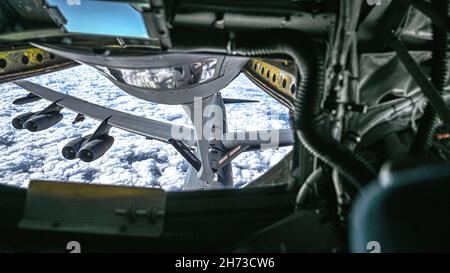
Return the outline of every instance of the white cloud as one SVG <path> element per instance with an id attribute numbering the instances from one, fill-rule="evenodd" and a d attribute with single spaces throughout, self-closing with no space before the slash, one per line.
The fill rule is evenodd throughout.
<path id="1" fill-rule="evenodd" d="M 90 119 L 75 125 L 71 123 L 77 114 L 63 109 L 64 119 L 59 124 L 44 131 L 33 133 L 26 130 L 15 130 L 11 124 L 12 118 L 21 113 L 40 110 L 50 103 L 43 100 L 28 105 L 16 106 L 12 104 L 12 100 L 28 93 L 21 88 L 10 83 L 0 85 L 0 169 L 0 183 L 26 187 L 30 179 L 40 179 L 137 186 L 144 187 L 160 186 L 167 190 L 180 190 L 183 184 L 188 164 L 170 145 L 151 140 L 117 129 L 110 130 L 115 139 L 113 147 L 101 158 L 91 163 L 86 163 L 79 160 L 68 161 L 61 156 L 62 146 L 73 138 L 91 133 L 100 122 Z M 93 69 L 86 66 L 80 66 L 71 69 L 32 78 L 31 81 L 64 93 L 107 107 L 134 114 L 164 121 L 169 121 L 180 124 L 187 124 L 189 121 L 180 106 L 160 105 L 135 98 L 122 91 Z M 257 99 L 261 103 L 227 105 L 227 116 L 230 130 L 251 130 L 275 128 L 288 128 L 288 114 L 286 109 L 259 89 L 242 74 L 222 92 L 223 97 Z M 291 148 L 244 153 L 233 161 L 235 187 L 241 187 L 259 176 L 283 157 Z M 270 121 L 270 115 L 279 115 L 280 120 Z"/>

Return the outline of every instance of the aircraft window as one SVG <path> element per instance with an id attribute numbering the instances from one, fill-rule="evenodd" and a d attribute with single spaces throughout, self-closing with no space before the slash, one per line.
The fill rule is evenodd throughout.
<path id="1" fill-rule="evenodd" d="M 208 59 L 204 61 L 196 63 L 191 65 L 191 67 L 194 67 L 194 71 L 199 71 L 196 73 L 200 74 L 200 78 L 198 80 L 199 83 L 202 83 L 210 79 L 214 76 L 216 69 L 217 59 Z"/>
<path id="2" fill-rule="evenodd" d="M 155 90 L 179 89 L 188 87 L 207 82 L 212 79 L 216 74 L 216 69 L 217 59 L 212 58 L 208 58 L 194 63 L 165 68 L 133 69 L 126 69 L 108 68 L 100 66 L 95 66 L 103 73 L 123 83 L 133 86 Z"/>
<path id="3" fill-rule="evenodd" d="M 52 6 L 56 6 L 67 21 L 65 28 L 70 32 L 77 33 L 81 33 L 118 36 L 127 37 L 148 38 L 149 37 L 145 23 L 140 13 L 130 5 L 126 3 L 99 1 L 69 0 L 47 0 L 47 3 Z"/>
<path id="4" fill-rule="evenodd" d="M 0 68 L 6 68 L 7 64 L 7 61 L 6 60 L 2 58 L 1 60 L 0 58 Z"/>
<path id="5" fill-rule="evenodd" d="M 43 58 L 42 54 L 38 53 L 40 54 L 37 54 L 36 58 L 38 62 L 42 62 Z"/>
<path id="6" fill-rule="evenodd" d="M 72 124 L 78 115 L 72 111 L 63 109 L 64 118 L 56 125 L 46 130 L 33 133 L 26 130 L 15 130 L 11 124 L 12 118 L 20 114 L 39 111 L 49 105 L 48 101 L 42 100 L 19 106 L 10 103 L 15 99 L 28 93 L 25 90 L 11 83 L 0 85 L 0 107 L 3 111 L 0 117 L 0 183 L 23 187 L 27 187 L 30 179 L 38 179 L 133 186 L 140 187 L 161 187 L 168 191 L 179 191 L 183 186 L 189 164 L 173 146 L 115 128 L 111 129 L 110 135 L 115 138 L 114 144 L 103 156 L 93 162 L 87 163 L 78 159 L 72 160 L 65 159 L 62 154 L 63 147 L 73 139 L 90 134 L 97 128 L 100 122 L 88 117 L 82 122 Z M 65 94 L 71 95 L 90 102 L 135 115 L 189 126 L 190 122 L 182 106 L 157 104 L 136 98 L 124 92 L 91 67 L 83 65 L 77 67 L 28 79 L 29 80 Z M 245 75 L 241 74 L 221 92 L 223 98 L 256 100 L 258 103 L 231 103 L 226 105 L 227 122 L 229 131 L 249 131 L 271 129 L 289 129 L 289 115 L 287 109 L 252 83 Z M 292 148 L 283 148 L 244 152 L 232 161 L 234 186 L 239 189 L 254 180 L 280 161 Z M 214 62 L 202 62 L 203 67 L 210 68 L 214 66 Z M 199 74 L 199 81 L 208 78 L 210 74 L 203 73 Z M 176 69 L 180 75 L 182 71 Z"/>
<path id="7" fill-rule="evenodd" d="M 294 84 L 291 85 L 291 90 L 290 90 L 293 95 L 296 91 L 296 85 Z"/>
<path id="8" fill-rule="evenodd" d="M 29 58 L 27 56 L 23 56 L 22 59 L 22 63 L 25 65 L 29 63 Z"/>

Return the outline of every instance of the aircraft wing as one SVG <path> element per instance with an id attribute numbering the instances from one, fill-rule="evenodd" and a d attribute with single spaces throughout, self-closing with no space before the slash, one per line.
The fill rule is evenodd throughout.
<path id="1" fill-rule="evenodd" d="M 14 104 L 22 104 L 38 100 L 42 98 L 52 102 L 49 106 L 40 112 L 51 111 L 57 111 L 61 118 L 60 110 L 66 108 L 75 112 L 102 122 L 95 132 L 90 136 L 88 142 L 95 135 L 104 136 L 110 128 L 114 127 L 150 138 L 172 144 L 179 153 L 200 173 L 205 170 L 213 175 L 229 163 L 242 152 L 270 148 L 274 148 L 291 145 L 294 141 L 292 131 L 287 129 L 267 131 L 241 132 L 230 132 L 222 135 L 222 139 L 212 140 L 197 140 L 194 128 L 158 121 L 137 116 L 91 103 L 69 95 L 61 93 L 28 81 L 16 81 L 15 84 L 31 92 L 28 96 L 14 100 Z M 219 146 L 227 150 L 221 158 L 213 165 L 209 164 L 209 152 L 212 142 L 221 142 Z M 96 156 L 92 153 L 83 152 L 84 160 L 75 149 L 68 149 L 65 157 L 73 160 L 75 153 L 82 161 L 91 162 L 102 155 Z M 197 154 L 190 150 L 195 147 L 197 148 Z M 35 115 L 37 113 L 24 113 L 29 114 Z M 78 117 L 73 121 L 77 122 Z"/>
<path id="2" fill-rule="evenodd" d="M 194 139 L 194 131 L 192 128 L 159 121 L 137 116 L 91 103 L 50 89 L 28 81 L 16 81 L 15 84 L 42 98 L 54 103 L 62 107 L 84 115 L 97 120 L 102 121 L 106 120 L 107 124 L 115 127 L 153 139 L 169 143 L 169 139 L 172 139 L 171 134 L 172 130 L 180 130 L 187 139 L 182 139 L 186 144 L 188 146 L 193 146 L 195 142 Z"/>

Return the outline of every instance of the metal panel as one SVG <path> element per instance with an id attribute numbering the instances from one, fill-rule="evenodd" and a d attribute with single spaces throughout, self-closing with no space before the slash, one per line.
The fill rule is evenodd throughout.
<path id="1" fill-rule="evenodd" d="M 26 48 L 20 49 L 0 51 L 0 83 L 2 83 L 18 79 L 55 71 L 77 65 L 73 61 L 62 58 L 38 48 Z"/>
<path id="2" fill-rule="evenodd" d="M 160 236 L 163 230 L 166 199 L 166 193 L 160 189 L 136 188 L 76 183 L 63 183 L 44 181 L 31 181 L 26 198 L 24 217 L 19 224 L 19 228 L 31 229 L 88 233 L 135 236 L 154 237 Z"/>
<path id="3" fill-rule="evenodd" d="M 287 107 L 292 110 L 295 93 L 297 89 L 297 77 L 295 76 L 297 73 L 294 66 L 286 61 L 273 61 L 270 63 L 266 60 L 252 58 L 244 68 L 245 75 L 253 82 L 263 90 Z"/>

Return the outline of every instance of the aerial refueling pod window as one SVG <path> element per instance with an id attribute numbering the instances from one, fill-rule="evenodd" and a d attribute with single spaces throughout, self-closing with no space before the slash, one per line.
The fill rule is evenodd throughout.
<path id="1" fill-rule="evenodd" d="M 52 13 L 55 20 L 65 28 L 69 33 L 80 33 L 98 35 L 103 35 L 121 37 L 150 38 L 149 37 L 144 19 L 139 11 L 131 5 L 126 3 L 86 0 L 46 0 L 47 4 L 53 9 Z"/>
<path id="2" fill-rule="evenodd" d="M 96 66 L 97 69 L 121 82 L 132 86 L 160 91 L 171 89 L 177 89 L 200 84 L 209 81 L 217 74 L 218 69 L 216 69 L 217 59 L 213 58 L 205 58 L 193 63 L 191 63 L 163 68 L 132 69 L 109 68 L 100 66 Z"/>

